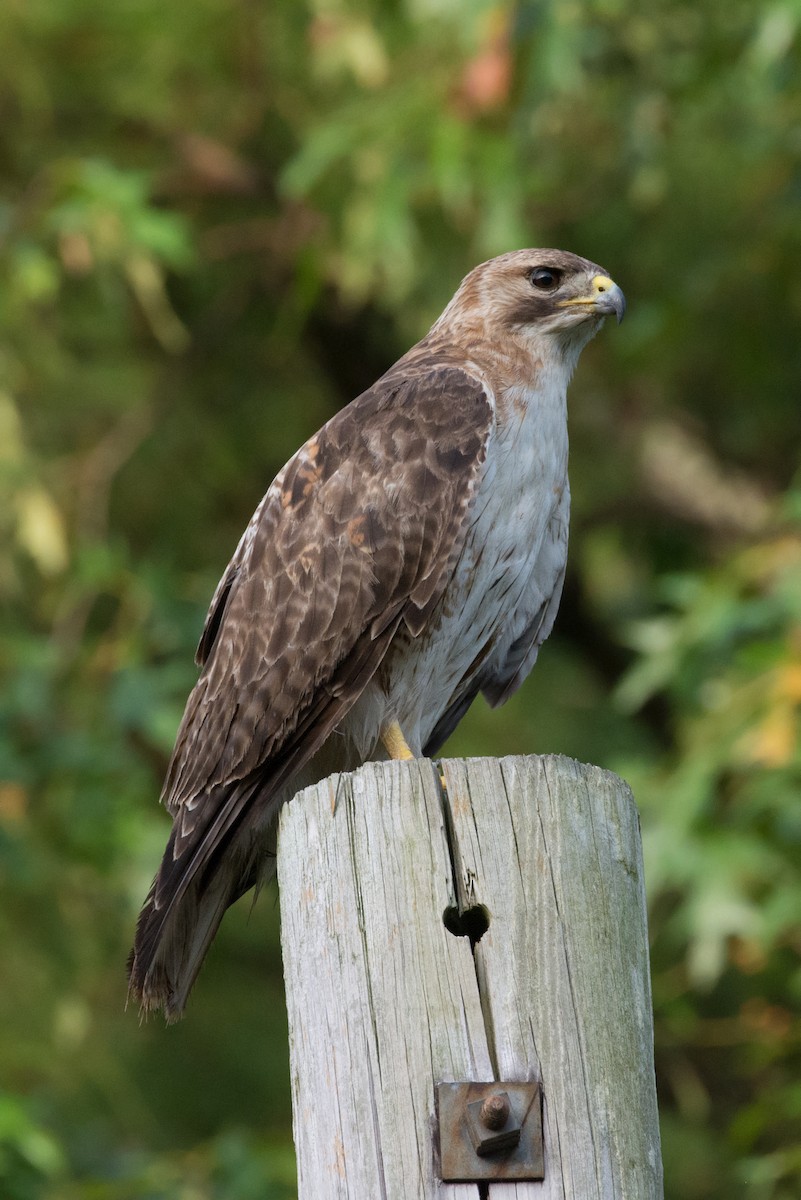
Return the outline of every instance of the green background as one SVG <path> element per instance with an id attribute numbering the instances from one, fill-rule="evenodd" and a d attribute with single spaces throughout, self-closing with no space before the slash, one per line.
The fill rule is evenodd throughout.
<path id="1" fill-rule="evenodd" d="M 211 591 L 260 495 L 296 445 L 423 334 L 471 265 L 525 245 L 564 246 L 603 264 L 627 292 L 630 317 L 586 350 L 571 391 L 571 473 L 574 497 L 569 576 L 557 628 L 524 690 L 499 714 L 478 703 L 445 751 L 456 755 L 559 751 L 615 769 L 631 782 L 641 809 L 650 898 L 657 1061 L 668 1198 L 788 1200 L 801 1194 L 801 821 L 799 755 L 801 688 L 801 484 L 798 473 L 801 383 L 801 3 L 797 0 L 555 0 L 515 5 L 443 0 L 271 0 L 9 0 L 0 7 L 0 647 L 0 1194 L 11 1199 L 284 1200 L 294 1194 L 285 1020 L 274 892 L 229 914 L 181 1026 L 168 1029 L 125 1010 L 124 964 L 137 912 L 167 835 L 156 797 L 185 697 L 195 676 L 191 657 Z"/>

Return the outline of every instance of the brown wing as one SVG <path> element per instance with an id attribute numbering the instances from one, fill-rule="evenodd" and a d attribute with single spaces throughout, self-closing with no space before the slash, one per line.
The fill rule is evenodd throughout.
<path id="1" fill-rule="evenodd" d="M 455 366 L 423 360 L 410 369 L 401 364 L 330 421 L 282 470 L 257 510 L 214 597 L 198 651 L 204 669 L 187 705 L 164 789 L 164 801 L 175 817 L 169 902 L 174 900 L 175 870 L 189 878 L 203 866 L 247 804 L 264 802 L 288 776 L 307 761 L 348 711 L 378 667 L 401 621 L 417 636 L 445 588 L 463 544 L 467 514 L 481 471 L 494 412 L 481 382 Z"/>

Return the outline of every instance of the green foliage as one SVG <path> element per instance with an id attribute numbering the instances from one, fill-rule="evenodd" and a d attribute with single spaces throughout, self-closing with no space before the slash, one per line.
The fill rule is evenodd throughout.
<path id="1" fill-rule="evenodd" d="M 658 1064 L 669 1197 L 789 1200 L 801 1187 L 799 712 L 801 708 L 801 494 L 797 485 L 801 226 L 799 6 L 791 0 L 528 1 L 517 5 L 445 0 L 173 5 L 34 0 L 0 9 L 0 534 L 0 936 L 4 949 L 0 1052 L 0 1193 L 16 1198 L 291 1196 L 286 1035 L 273 896 L 228 918 L 184 1025 L 168 1031 L 124 1013 L 123 966 L 134 918 L 166 836 L 155 798 L 193 671 L 191 654 L 213 586 L 263 488 L 301 439 L 374 378 L 424 329 L 475 261 L 521 244 L 564 245 L 605 263 L 629 295 L 630 318 L 586 352 L 571 395 L 573 522 L 570 577 L 559 623 L 528 687 L 499 715 L 477 706 L 451 742 L 453 754 L 562 750 L 622 771 L 641 803 L 650 895 Z"/>
<path id="2" fill-rule="evenodd" d="M 19 1101 L 10 1096 L 0 1095 L 0 1181 L 9 1200 L 28 1200 L 41 1194 L 41 1188 L 49 1181 L 56 1180 L 63 1174 L 64 1162 L 60 1149 L 51 1134 L 36 1124 Z"/>
<path id="3" fill-rule="evenodd" d="M 668 699 L 674 742 L 663 761 L 630 762 L 625 769 L 644 805 L 646 870 L 654 902 L 654 1001 L 663 1018 L 657 1034 L 657 1056 L 664 1079 L 674 1090 L 679 1114 L 711 1123 L 713 1104 L 729 1145 L 718 1152 L 732 1186 L 739 1180 L 727 1158 L 732 1154 L 755 1196 L 792 1196 L 798 1187 L 799 1156 L 795 1150 L 799 1119 L 801 1044 L 795 1017 L 801 997 L 798 928 L 801 895 L 801 816 L 797 803 L 801 774 L 798 721 L 801 700 L 801 542 L 798 529 L 779 528 L 761 541 L 736 550 L 707 572 L 662 579 L 663 613 L 633 626 L 631 641 L 640 655 L 617 691 L 626 708 L 658 693 Z M 667 1122 L 667 1148 L 675 1141 L 677 1158 L 687 1134 L 675 1118 Z M 683 1182 L 684 1195 L 709 1195 L 709 1179 L 700 1191 L 697 1179 Z"/>

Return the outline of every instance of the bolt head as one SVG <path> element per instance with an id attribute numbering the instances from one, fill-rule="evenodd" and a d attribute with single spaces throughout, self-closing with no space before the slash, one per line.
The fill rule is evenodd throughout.
<path id="1" fill-rule="evenodd" d="M 480 1156 L 490 1155 L 515 1147 L 520 1139 L 522 1126 L 512 1110 L 510 1099 L 506 1092 L 493 1092 L 482 1101 L 475 1101 L 466 1106 L 466 1122 L 476 1154 Z"/>
<path id="2" fill-rule="evenodd" d="M 483 1102 L 478 1116 L 487 1129 L 495 1131 L 500 1130 L 507 1122 L 510 1112 L 510 1102 L 507 1093 L 496 1093 L 487 1097 Z"/>

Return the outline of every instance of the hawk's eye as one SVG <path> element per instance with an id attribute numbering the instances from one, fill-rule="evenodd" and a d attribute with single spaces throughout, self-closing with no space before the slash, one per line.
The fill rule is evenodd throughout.
<path id="1" fill-rule="evenodd" d="M 542 267 L 534 268 L 530 273 L 529 278 L 532 285 L 540 290 L 547 291 L 553 291 L 558 287 L 562 277 L 562 272 L 558 269 Z"/>

